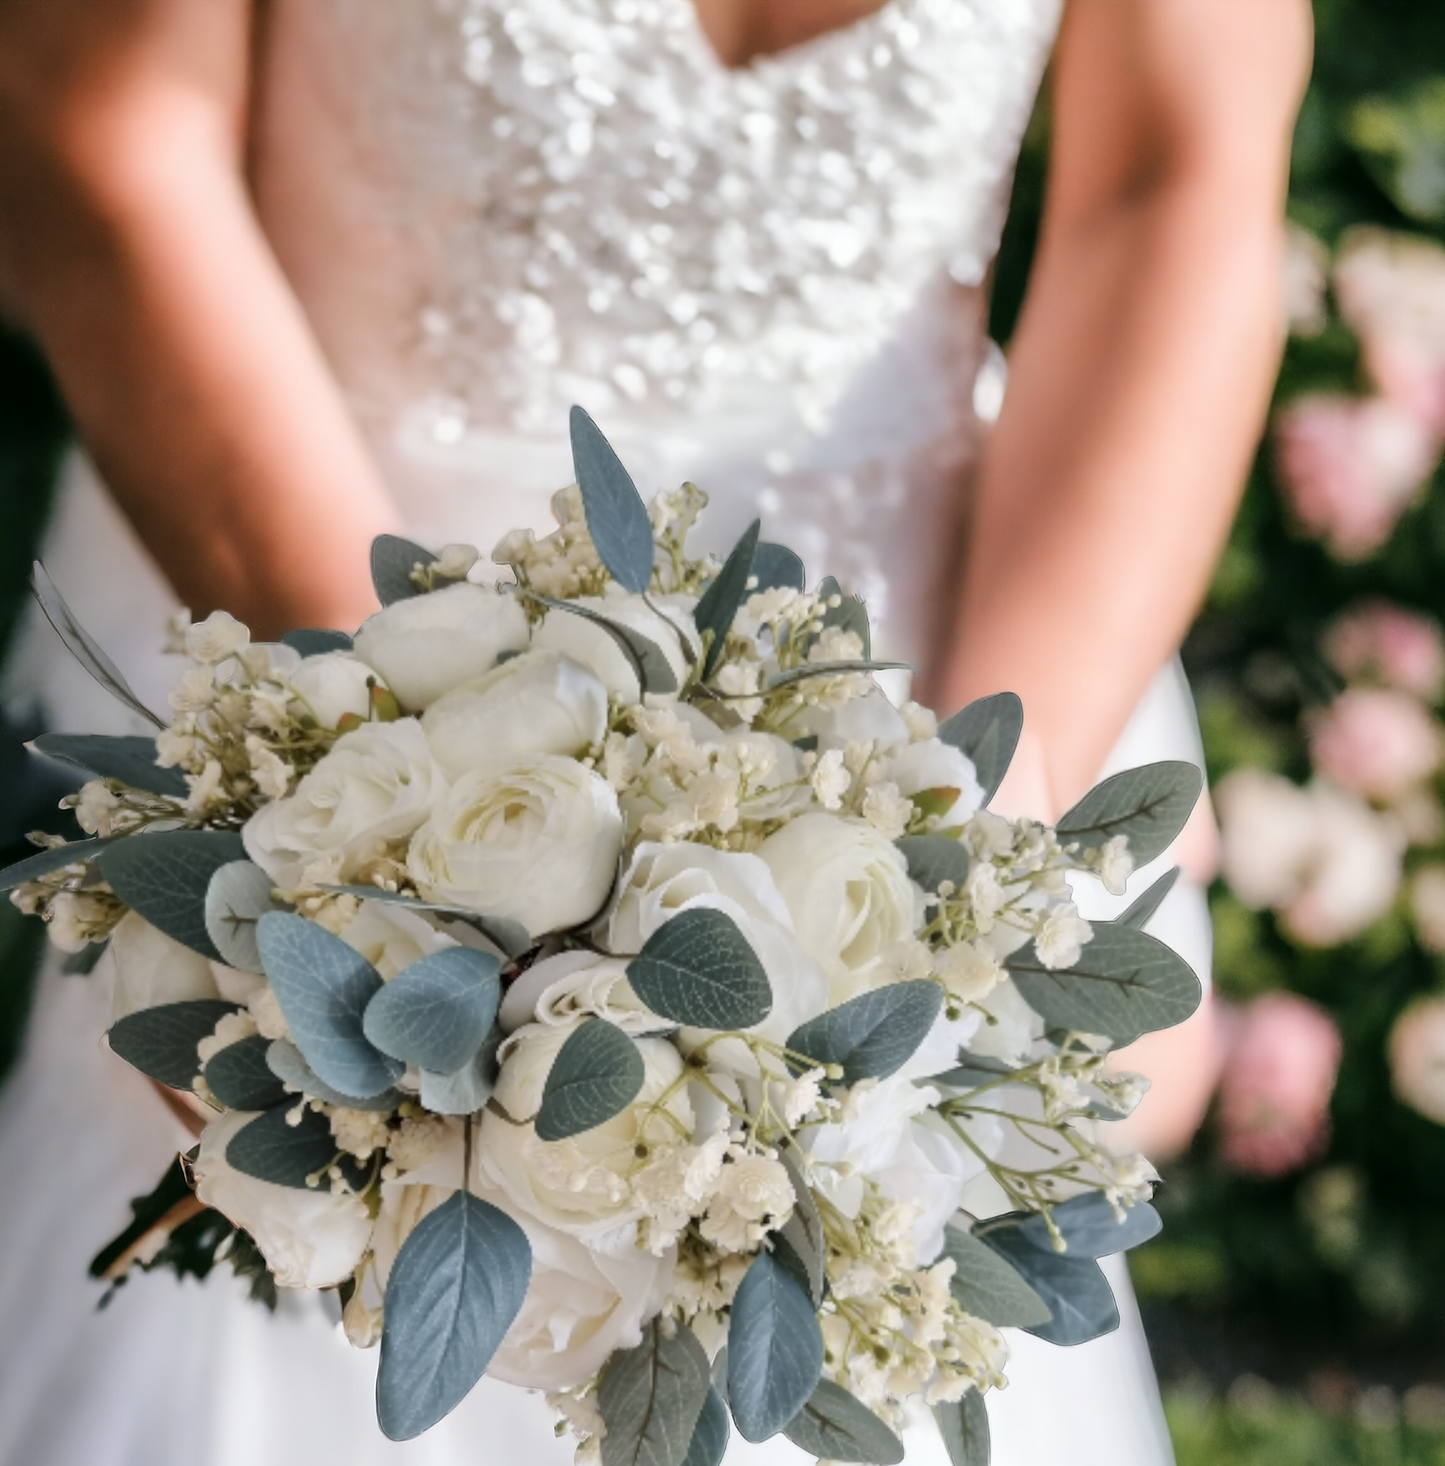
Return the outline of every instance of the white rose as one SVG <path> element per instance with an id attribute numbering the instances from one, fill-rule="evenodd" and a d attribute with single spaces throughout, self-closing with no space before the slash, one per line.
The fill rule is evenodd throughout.
<path id="1" fill-rule="evenodd" d="M 499 1012 L 499 1023 L 508 1034 L 531 1022 L 572 1027 L 581 1015 L 594 1015 L 635 1036 L 674 1026 L 669 1020 L 661 1019 L 638 1000 L 626 977 L 627 960 L 580 950 L 559 953 L 536 963 L 519 976 L 506 991 Z"/>
<path id="2" fill-rule="evenodd" d="M 247 854 L 285 891 L 307 884 L 345 883 L 385 842 L 407 838 L 422 824 L 446 783 L 417 720 L 409 718 L 390 723 L 368 723 L 339 738 L 331 751 L 305 776 L 291 796 L 264 806 L 242 830 Z"/>
<path id="3" fill-rule="evenodd" d="M 924 742 L 916 742 L 897 749 L 877 766 L 877 779 L 895 784 L 901 795 L 910 796 L 932 789 L 957 788 L 960 796 L 939 820 L 940 827 L 961 825 L 982 806 L 983 796 L 973 762 L 959 750 L 937 739 Z"/>
<path id="4" fill-rule="evenodd" d="M 448 691 L 489 672 L 502 652 L 524 650 L 528 643 L 527 618 L 514 596 L 463 581 L 438 591 L 395 602 L 364 622 L 354 640 L 354 654 L 378 672 L 406 710 L 422 710 Z"/>
<path id="5" fill-rule="evenodd" d="M 321 1288 L 336 1285 L 352 1274 L 367 1248 L 373 1224 L 364 1202 L 353 1194 L 283 1186 L 256 1179 L 233 1169 L 225 1160 L 225 1151 L 234 1135 L 256 1116 L 246 1112 L 230 1111 L 210 1123 L 202 1133 L 195 1169 L 199 1180 L 197 1196 L 251 1235 L 282 1287 Z"/>
<path id="6" fill-rule="evenodd" d="M 791 915 L 799 940 L 830 976 L 834 1003 L 846 1000 L 869 986 L 869 979 L 886 947 L 913 936 L 916 899 L 903 857 L 894 845 L 864 821 L 811 812 L 794 820 L 764 841 L 758 852 L 769 868 Z"/>
<path id="7" fill-rule="evenodd" d="M 220 999 L 241 1003 L 265 980 L 258 975 L 243 973 L 207 959 L 164 934 L 133 911 L 126 914 L 115 929 L 111 946 L 115 969 L 113 1000 L 115 1019 L 158 1005 L 202 999 Z"/>
<path id="8" fill-rule="evenodd" d="M 881 751 L 909 743 L 908 724 L 880 688 L 872 686 L 863 695 L 851 699 L 840 707 L 809 706 L 804 708 L 790 720 L 789 728 L 799 735 L 813 734 L 817 737 L 819 750 L 844 749 L 851 743 L 870 741 Z"/>
<path id="9" fill-rule="evenodd" d="M 453 778 L 471 770 L 499 772 L 536 754 L 578 756 L 604 739 L 608 725 L 607 689 L 590 672 L 557 652 L 539 651 L 512 658 L 474 682 L 447 693 L 428 708 L 421 721 L 440 766 Z"/>
<path id="10" fill-rule="evenodd" d="M 672 594 L 644 599 L 641 595 L 617 593 L 599 597 L 575 597 L 575 602 L 650 640 L 666 658 L 680 687 L 690 668 L 680 638 L 685 638 L 695 659 L 702 649 L 691 614 L 697 598 Z M 608 632 L 584 616 L 552 608 L 534 635 L 533 646 L 559 651 L 590 670 L 620 702 L 630 705 L 640 701 L 640 688 L 631 661 Z"/>
<path id="11" fill-rule="evenodd" d="M 338 934 L 344 942 L 365 957 L 385 980 L 389 981 L 404 968 L 441 950 L 459 945 L 454 939 L 437 930 L 422 914 L 390 902 L 362 900 L 355 914 Z"/>
<path id="12" fill-rule="evenodd" d="M 409 872 L 426 897 L 518 922 L 533 937 L 571 927 L 594 915 L 605 901 L 615 879 L 624 830 L 615 792 L 607 782 L 570 758 L 540 754 L 502 774 L 468 773 L 457 781 L 413 839 L 408 859 Z"/>
<path id="13" fill-rule="evenodd" d="M 348 714 L 365 721 L 369 718 L 371 705 L 369 681 L 382 681 L 369 665 L 342 651 L 304 658 L 287 679 L 292 690 L 307 706 L 322 727 L 334 730 Z"/>

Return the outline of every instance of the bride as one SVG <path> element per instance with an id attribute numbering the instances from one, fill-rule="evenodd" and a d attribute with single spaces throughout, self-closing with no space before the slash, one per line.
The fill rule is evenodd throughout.
<path id="1" fill-rule="evenodd" d="M 90 457 L 70 464 L 45 560 L 67 596 L 145 697 L 163 706 L 170 671 L 154 648 L 177 597 L 199 613 L 223 605 L 265 636 L 304 625 L 354 627 L 372 608 L 366 548 L 379 530 L 489 547 L 518 523 L 546 532 L 549 494 L 569 479 L 565 409 L 580 401 L 601 423 L 646 492 L 692 477 L 713 497 L 706 530 L 725 548 L 752 516 L 867 598 L 881 649 L 920 667 L 919 694 L 944 709 L 1007 686 L 1023 696 L 1030 728 L 1001 805 L 1054 816 L 1105 770 L 1199 751 L 1186 688 L 1172 656 L 1204 587 L 1253 451 L 1280 343 L 1280 221 L 1289 133 L 1309 49 L 1306 0 L 1071 0 L 1055 53 L 1053 171 L 1039 261 L 1008 369 L 984 337 L 986 288 L 1017 146 L 1061 17 L 1057 0 L 164 0 L 8 0 L 0 9 L 0 304 L 44 345 Z M 373 1429 L 367 1356 L 348 1352 L 319 1310 L 285 1305 L 272 1320 L 229 1284 L 136 1278 L 100 1313 L 84 1266 L 185 1139 L 153 1092 L 97 1045 L 109 1014 L 104 966 L 89 980 L 45 974 L 24 1063 L 0 1102 L 0 1466 L 133 1466 L 568 1460 L 539 1400 L 485 1382 L 456 1415 L 410 1447 L 391 1446 Z M 1057 1459 L 1150 1466 L 1170 1459 L 1152 1373 L 1122 1268 L 1113 1272 L 1127 1322 L 1117 1334 L 1069 1352 L 1018 1338 L 1010 1391 L 989 1401 L 1000 1466 Z M 54 728 L 129 731 L 37 627 L 20 649 L 9 695 L 41 699 Z M 1146 1142 L 1176 1144 L 1196 1119 L 1208 1073 L 1198 1024 L 1137 1058 L 1169 1079 L 1141 1111 Z M 1207 972 L 1208 932 L 1198 885 L 1181 882 L 1154 927 Z M 1207 877 L 1210 831 L 1199 823 L 1170 858 Z M 729 1462 L 801 1460 L 781 1441 L 729 1453 Z M 943 1462 L 942 1445 L 922 1430 L 909 1436 L 910 1461 Z"/>

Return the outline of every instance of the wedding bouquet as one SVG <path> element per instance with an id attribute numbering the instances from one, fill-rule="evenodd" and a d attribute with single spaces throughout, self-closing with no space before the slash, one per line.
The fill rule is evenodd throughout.
<path id="1" fill-rule="evenodd" d="M 1187 964 L 1141 929 L 1169 886 L 1167 876 L 1113 923 L 1081 919 L 1067 877 L 1078 871 L 1114 890 L 1173 840 L 1200 790 L 1194 766 L 1162 763 L 1107 779 L 1052 828 L 988 812 L 1022 726 L 1016 697 L 991 696 L 940 724 L 921 706 L 893 707 L 874 680 L 865 606 L 751 527 L 724 561 L 690 556 L 684 542 L 706 498 L 690 484 L 645 504 L 594 423 L 573 409 L 574 486 L 558 496 L 555 534 L 513 533 L 495 552 L 515 578 L 496 586 L 472 579 L 477 552 L 379 538 L 371 559 L 381 609 L 355 634 L 302 630 L 264 646 L 224 612 L 176 630 L 188 656 L 166 723 L 143 707 L 37 566 L 39 598 L 73 652 L 158 732 L 152 737 L 43 736 L 37 747 L 95 775 L 70 801 L 90 839 L 52 843 L 2 875 L 18 906 L 44 917 L 62 948 L 113 954 L 117 1006 L 109 1047 L 160 1084 L 191 1093 L 210 1123 L 94 1270 L 231 1262 L 268 1287 L 334 1290 L 351 1342 L 380 1345 L 377 1410 L 387 1436 L 414 1438 L 452 1410 L 484 1374 L 545 1392 L 577 1435 L 582 1460 L 696 1466 L 721 1461 L 732 1421 L 749 1442 L 778 1435 L 830 1460 L 897 1462 L 913 1402 L 933 1409 L 955 1462 L 987 1459 L 982 1392 L 1003 1382 L 1006 1325 L 1067 1345 L 1110 1330 L 1119 1317 L 1097 1259 L 1154 1234 L 1150 1165 L 1102 1146 L 1096 1124 L 1128 1113 L 1147 1082 L 1104 1067 L 1109 1049 L 1189 1016 L 1201 992 Z"/>

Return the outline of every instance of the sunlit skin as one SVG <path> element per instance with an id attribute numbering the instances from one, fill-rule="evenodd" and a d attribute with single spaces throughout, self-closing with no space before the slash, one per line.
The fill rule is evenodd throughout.
<path id="1" fill-rule="evenodd" d="M 998 806 L 1052 818 L 1089 785 L 1146 685 L 1185 634 L 1227 530 L 1259 432 L 1281 344 L 1281 219 L 1291 124 L 1309 64 L 1308 0 L 1071 0 L 1055 57 L 1054 154 L 1041 248 L 1011 357 L 1008 396 L 973 492 L 970 526 L 919 695 L 943 709 L 1006 687 L 1023 696 L 1030 727 Z M 198 615 L 222 605 L 266 637 L 298 625 L 353 627 L 374 607 L 366 566 L 370 538 L 398 526 L 394 509 L 253 210 L 245 172 L 254 8 L 248 0 L 0 0 L 0 307 L 40 340 L 101 473 L 181 597 Z M 862 18 L 882 0 L 696 0 L 700 28 L 724 64 L 740 65 Z M 1126 1060 L 1167 1078 L 1141 1106 L 1132 1140 L 1157 1155 L 1178 1147 L 1195 1128 L 1213 1078 L 1208 1014 L 1133 1049 Z M 1205 810 L 1186 833 L 1180 858 L 1197 878 L 1213 866 L 1213 826 Z"/>

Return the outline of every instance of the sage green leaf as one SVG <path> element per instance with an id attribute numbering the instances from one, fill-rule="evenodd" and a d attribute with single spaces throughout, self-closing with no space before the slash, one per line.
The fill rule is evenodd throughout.
<path id="1" fill-rule="evenodd" d="M 899 1070 L 918 1048 L 934 1023 L 942 1006 L 942 989 L 929 979 L 896 983 L 864 993 L 802 1024 L 786 1041 L 787 1049 L 818 1064 L 842 1065 L 844 1083 L 851 1085 L 867 1078 L 885 1078 Z M 796 1070 L 806 1067 L 799 1057 L 788 1060 Z"/>
<path id="2" fill-rule="evenodd" d="M 991 1447 L 988 1417 L 983 1397 L 976 1388 L 970 1388 L 958 1401 L 937 1405 L 933 1412 L 952 1466 L 989 1466 Z"/>
<path id="3" fill-rule="evenodd" d="M 822 1220 L 814 1197 L 805 1177 L 795 1149 L 790 1145 L 779 1150 L 779 1158 L 787 1170 L 794 1189 L 795 1205 L 789 1219 L 774 1236 L 793 1251 L 802 1271 L 802 1279 L 816 1305 L 822 1302 L 825 1282 L 826 1242 Z"/>
<path id="4" fill-rule="evenodd" d="M 1004 692 L 977 699 L 945 721 L 938 729 L 938 738 L 962 751 L 972 762 L 982 790 L 985 806 L 993 798 L 1010 765 L 1022 730 L 1024 715 L 1021 701 L 1015 693 Z"/>
<path id="5" fill-rule="evenodd" d="M 641 1052 L 629 1036 L 607 1021 L 595 1017 L 576 1028 L 563 1044 L 546 1079 L 541 1106 L 535 1121 L 536 1134 L 544 1141 L 557 1141 L 596 1127 L 623 1111 L 637 1097 L 646 1076 Z"/>
<path id="6" fill-rule="evenodd" d="M 1027 1327 L 1027 1331 L 1061 1347 L 1081 1343 L 1113 1331 L 1119 1324 L 1119 1313 L 1107 1280 L 1095 1259 L 1056 1254 L 1051 1248 L 1039 1248 L 1017 1225 L 1006 1225 L 980 1229 L 974 1234 L 997 1252 L 1023 1277 L 1050 1310 L 1050 1321 Z"/>
<path id="7" fill-rule="evenodd" d="M 363 1018 L 363 1032 L 375 1047 L 396 1060 L 447 1075 L 472 1062 L 492 1027 L 500 1000 L 500 963 L 495 956 L 456 946 L 429 955 L 401 970 L 370 999 Z"/>
<path id="8" fill-rule="evenodd" d="M 583 408 L 573 405 L 569 421 L 574 470 L 583 501 L 587 527 L 597 554 L 613 579 L 629 591 L 641 594 L 648 589 L 653 572 L 654 546 L 652 526 L 646 508 L 631 477 L 600 430 Z"/>
<path id="9" fill-rule="evenodd" d="M 693 613 L 694 623 L 700 635 L 712 633 L 700 677 L 705 681 L 712 676 L 723 653 L 727 636 L 739 608 L 748 595 L 747 585 L 758 540 L 760 521 L 754 520 L 735 546 L 719 573 L 700 599 Z"/>
<path id="10" fill-rule="evenodd" d="M 268 1040 L 258 1035 L 253 1035 L 221 1048 L 206 1064 L 204 1074 L 208 1086 L 215 1097 L 229 1109 L 256 1111 L 269 1109 L 284 1102 L 287 1096 L 284 1084 L 272 1071 L 267 1062 Z"/>
<path id="11" fill-rule="evenodd" d="M 129 708 L 158 728 L 166 728 L 166 722 L 141 702 L 115 664 L 78 621 L 41 563 L 36 560 L 33 564 L 32 587 L 42 611 L 67 648 L 98 683 Z"/>
<path id="12" fill-rule="evenodd" d="M 766 1018 L 772 1007 L 772 991 L 762 964 L 735 922 L 723 912 L 708 908 L 692 908 L 673 916 L 646 941 L 639 956 L 630 962 L 626 974 L 636 994 L 652 1011 L 685 1025 L 723 1031 L 751 1027 Z"/>
<path id="13" fill-rule="evenodd" d="M 176 830 L 130 836 L 109 845 L 101 852 L 100 869 L 107 882 L 125 904 L 166 935 L 212 960 L 223 960 L 206 928 L 206 897 L 211 878 L 220 867 L 246 858 L 240 836 L 226 831 Z"/>
<path id="14" fill-rule="evenodd" d="M 292 1106 L 282 1104 L 263 1112 L 240 1128 L 229 1140 L 224 1159 L 236 1170 L 260 1180 L 295 1189 L 328 1191 L 331 1184 L 328 1173 L 333 1164 L 341 1165 L 349 1178 L 361 1184 L 363 1172 L 351 1158 L 342 1156 L 326 1116 L 309 1107 L 304 1109 L 297 1124 L 291 1123 Z"/>
<path id="15" fill-rule="evenodd" d="M 406 539 L 384 533 L 373 540 L 370 553 L 371 574 L 377 599 L 383 607 L 425 593 L 411 578 L 413 570 L 431 565 L 438 558 L 434 553 Z"/>
<path id="16" fill-rule="evenodd" d="M 607 1428 L 601 1442 L 602 1466 L 680 1466 L 687 1456 L 710 1389 L 708 1357 L 689 1328 L 679 1323 L 669 1337 L 660 1318 L 655 1318 L 644 1327 L 641 1343 L 630 1350 L 615 1352 L 608 1361 L 599 1384 L 597 1404 Z"/>
<path id="17" fill-rule="evenodd" d="M 1050 1310 L 1037 1293 L 1003 1257 L 982 1241 L 959 1228 L 950 1225 L 945 1228 L 944 1247 L 939 1260 L 950 1259 L 956 1264 L 950 1287 L 953 1295 L 964 1311 L 998 1327 L 1032 1327 L 1047 1323 L 1051 1316 Z"/>
<path id="18" fill-rule="evenodd" d="M 534 945 L 531 937 L 520 924 L 506 918 L 484 915 L 469 908 L 446 903 L 425 901 L 417 897 L 373 886 L 356 884 L 331 885 L 323 884 L 320 889 L 356 896 L 361 899 L 399 905 L 418 911 L 429 911 L 464 922 L 479 932 L 509 956 L 517 957 Z"/>
<path id="19" fill-rule="evenodd" d="M 211 1036 L 221 1018 L 239 1009 L 236 1004 L 218 999 L 200 999 L 160 1005 L 134 1012 L 116 1021 L 107 1035 L 111 1050 L 150 1078 L 175 1089 L 190 1089 L 201 1068 L 197 1047 L 201 1040 Z"/>
<path id="20" fill-rule="evenodd" d="M 263 969 L 255 932 L 260 917 L 268 912 L 285 909 L 274 898 L 274 883 L 262 869 L 249 861 L 240 859 L 215 869 L 208 885 L 203 911 L 207 933 L 226 964 L 243 972 L 261 973 Z"/>
<path id="21" fill-rule="evenodd" d="M 1083 854 L 1097 849 L 1114 837 L 1125 836 L 1136 869 L 1158 857 L 1173 841 L 1185 824 L 1200 794 L 1204 778 L 1199 768 L 1189 761 L 1163 761 L 1124 771 L 1100 782 L 1060 819 L 1056 828 L 1061 844 L 1078 847 Z"/>
<path id="22" fill-rule="evenodd" d="M 752 573 L 756 580 L 755 590 L 759 592 L 777 588 L 789 588 L 802 592 L 807 584 L 804 564 L 794 551 L 783 545 L 767 542 L 757 544 L 752 564 Z"/>
<path id="23" fill-rule="evenodd" d="M 456 1193 L 419 1223 L 400 1249 L 388 1281 L 377 1388 L 378 1419 L 385 1434 L 393 1440 L 414 1439 L 451 1412 L 479 1381 L 523 1303 L 532 1270 L 531 1249 L 523 1230 L 501 1210 L 463 1190 Z"/>
<path id="24" fill-rule="evenodd" d="M 985 1085 L 992 1084 L 1014 1072 L 1014 1067 L 1001 1060 L 988 1056 L 978 1055 L 961 1050 L 959 1054 L 959 1067 L 928 1078 L 930 1084 L 942 1084 L 962 1090 L 973 1090 Z"/>
<path id="25" fill-rule="evenodd" d="M 128 836 L 113 836 L 101 838 L 73 841 L 57 846 L 39 850 L 0 871 L 0 890 L 8 890 L 26 882 L 32 881 L 73 864 L 82 864 L 95 858 L 110 844 Z"/>
<path id="26" fill-rule="evenodd" d="M 420 1097 L 423 1107 L 435 1113 L 449 1115 L 473 1115 L 484 1106 L 495 1088 L 499 1070 L 497 1053 L 504 1036 L 500 1029 L 493 1029 L 471 1060 L 452 1073 L 441 1073 L 425 1069 L 420 1070 Z"/>
<path id="27" fill-rule="evenodd" d="M 1162 1230 L 1162 1222 L 1155 1208 L 1148 1202 L 1138 1201 L 1125 1209 L 1122 1221 L 1117 1217 L 1111 1204 L 1102 1193 L 1090 1190 L 1052 1208 L 1052 1218 L 1065 1243 L 1069 1257 L 1098 1258 L 1125 1251 L 1152 1239 Z M 1053 1251 L 1053 1244 L 1046 1221 L 1041 1214 L 1020 1214 L 1019 1221 L 1020 1232 L 1037 1247 Z"/>
<path id="28" fill-rule="evenodd" d="M 1116 919 L 1119 924 L 1143 930 L 1175 884 L 1181 869 L 1176 865 L 1155 881 Z"/>
<path id="29" fill-rule="evenodd" d="M 936 835 L 904 836 L 895 843 L 907 862 L 909 876 L 926 892 L 936 895 L 943 880 L 950 881 L 955 888 L 962 889 L 972 862 L 967 848 L 958 840 Z"/>
<path id="30" fill-rule="evenodd" d="M 353 648 L 353 638 L 346 633 L 337 630 L 308 628 L 287 632 L 281 639 L 283 644 L 298 652 L 303 658 L 338 652 L 350 652 Z"/>
<path id="31" fill-rule="evenodd" d="M 1025 1001 L 1053 1028 L 1107 1035 L 1120 1047 L 1145 1033 L 1179 1024 L 1196 1011 L 1202 995 L 1199 980 L 1186 961 L 1160 940 L 1125 925 L 1098 923 L 1078 962 L 1068 969 L 1050 970 L 1040 962 L 1032 942 L 1007 958 L 1005 963 Z"/>
<path id="32" fill-rule="evenodd" d="M 180 769 L 159 767 L 156 763 L 156 748 L 154 739 L 144 736 L 68 735 L 46 733 L 35 738 L 30 746 L 47 757 L 59 760 L 104 779 L 113 779 L 135 789 L 172 798 L 185 799 L 188 794 L 188 782 Z"/>
<path id="33" fill-rule="evenodd" d="M 766 689 L 770 691 L 818 676 L 836 676 L 849 673 L 868 673 L 885 670 L 913 670 L 912 664 L 894 661 L 855 660 L 845 661 L 813 662 L 773 674 L 767 681 Z"/>
<path id="34" fill-rule="evenodd" d="M 368 1003 L 383 984 L 380 976 L 367 960 L 337 937 L 297 914 L 269 913 L 261 917 L 257 928 L 258 944 L 267 976 L 276 995 L 294 1042 L 311 1069 L 332 1089 L 357 1099 L 371 1098 L 391 1087 L 405 1072 L 405 1064 L 379 1051 L 365 1036 L 364 1016 Z"/>
<path id="35" fill-rule="evenodd" d="M 834 627 L 858 636 L 862 645 L 862 656 L 866 659 L 871 656 L 871 629 L 865 604 L 859 596 L 845 594 L 834 577 L 827 576 L 819 584 L 815 593 L 821 598 L 830 598 L 835 595 L 841 596 L 840 605 L 825 610 L 821 619 L 824 629 Z"/>
<path id="36" fill-rule="evenodd" d="M 551 609 L 577 615 L 594 623 L 610 635 L 627 658 L 643 693 L 665 694 L 677 690 L 677 679 L 670 663 L 656 642 L 614 621 L 592 609 L 570 601 L 558 600 L 531 592 L 531 598 Z M 661 616 L 659 630 L 669 635 L 677 635 L 677 627 Z"/>
<path id="37" fill-rule="evenodd" d="M 724 1459 L 730 1434 L 728 1408 L 722 1395 L 716 1387 L 710 1387 L 699 1415 L 687 1453 L 680 1466 L 720 1466 Z"/>
<path id="38" fill-rule="evenodd" d="M 370 1098 L 354 1098 L 340 1093 L 324 1083 L 310 1068 L 295 1045 L 287 1040 L 276 1040 L 268 1046 L 266 1057 L 268 1067 L 275 1076 L 297 1093 L 313 1097 L 326 1103 L 374 1113 L 386 1113 L 396 1108 L 404 1098 L 397 1089 L 388 1089 Z M 430 1105 L 423 1099 L 428 1108 L 437 1108 Z"/>
<path id="39" fill-rule="evenodd" d="M 815 1457 L 836 1461 L 870 1463 L 874 1466 L 895 1466 L 904 1459 L 903 1442 L 880 1418 L 844 1389 L 832 1381 L 821 1380 L 803 1408 L 784 1431 L 786 1439 Z"/>
<path id="40" fill-rule="evenodd" d="M 733 1300 L 728 1336 L 728 1400 L 741 1436 L 756 1444 L 786 1429 L 810 1398 L 822 1373 L 823 1341 L 814 1307 L 806 1291 L 769 1253 L 755 1256 Z"/>

